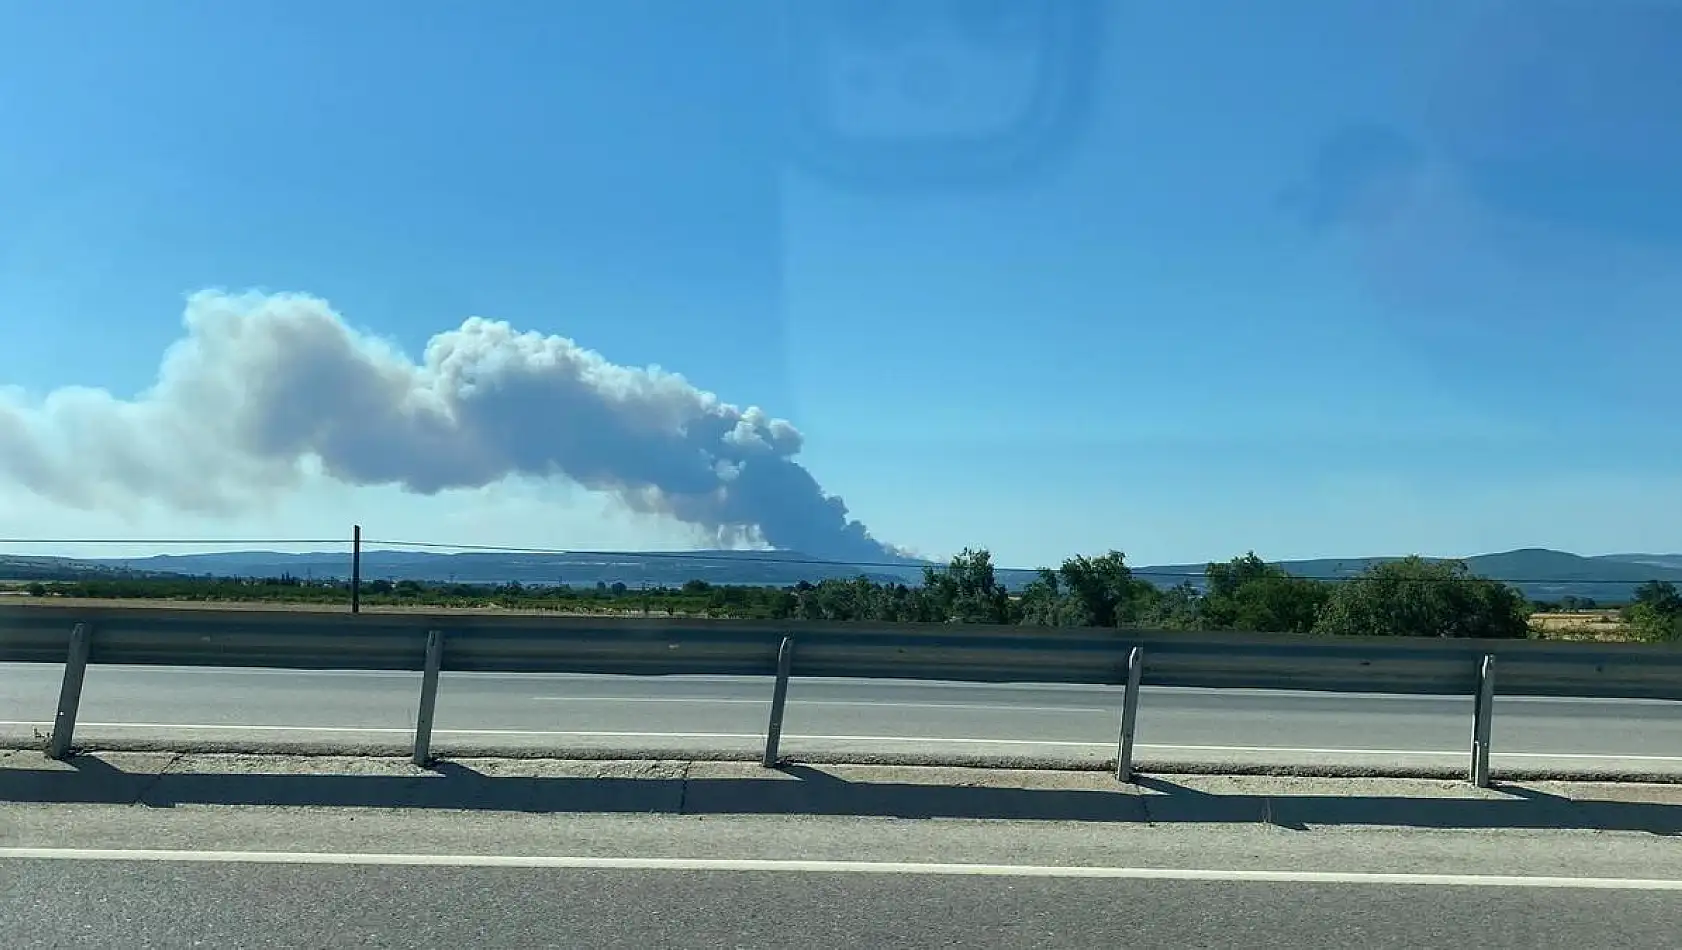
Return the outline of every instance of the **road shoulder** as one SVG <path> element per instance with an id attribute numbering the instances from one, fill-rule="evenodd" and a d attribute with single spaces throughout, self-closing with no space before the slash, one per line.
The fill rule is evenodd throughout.
<path id="1" fill-rule="evenodd" d="M 1127 786 L 1102 773 L 888 766 L 790 766 L 778 771 L 732 762 L 455 759 L 425 770 L 395 758 L 110 753 L 54 762 L 35 752 L 0 753 L 0 847 L 618 856 L 928 862 L 1428 873 L 1682 878 L 1682 789 L 1676 786 L 1553 782 L 1505 783 L 1483 790 L 1454 781 L 1222 776 L 1147 776 Z"/>

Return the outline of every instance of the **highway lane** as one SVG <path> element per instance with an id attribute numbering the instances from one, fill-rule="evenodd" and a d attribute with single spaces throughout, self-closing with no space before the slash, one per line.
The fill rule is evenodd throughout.
<path id="1" fill-rule="evenodd" d="M 1167 797 L 1180 802 L 1178 820 L 1089 820 L 899 820 L 849 815 L 676 814 L 289 806 L 0 803 L 0 946 L 941 946 L 1674 947 L 1675 920 L 1682 918 L 1682 850 L 1613 809 L 1596 828 L 1573 820 L 1538 828 L 1517 811 L 1561 814 L 1547 798 L 1609 795 L 1652 818 L 1651 789 L 1627 786 L 1542 788 L 1515 795 L 1438 782 L 1204 778 L 1130 792 L 1091 775 L 992 775 L 989 793 L 1066 802 L 1070 794 Z M 237 786 L 249 767 L 325 776 L 357 764 L 306 758 L 234 767 L 211 756 L 200 764 Z M 836 774 L 864 798 L 912 795 L 899 776 L 856 767 Z M 1262 799 L 1298 816 L 1320 812 L 1328 795 L 1346 804 L 1318 821 L 1277 823 L 1259 807 L 1239 822 L 1222 799 Z M 1507 800 L 1471 827 L 1443 830 L 1427 806 L 1397 810 L 1401 798 L 1428 800 L 1447 810 Z M 966 797 L 956 774 L 935 780 L 940 796 Z M 30 758 L 3 768 L 79 770 Z M 813 777 L 783 776 L 747 782 L 807 783 Z"/>
<path id="2" fill-rule="evenodd" d="M 880 873 L 785 871 L 451 868 L 400 866 L 174 865 L 165 872 L 150 862 L 0 861 L 0 877 L 9 880 L 4 920 L 8 946 L 428 947 L 451 946 L 732 947 L 971 946 L 1028 947 L 1200 946 L 1577 948 L 1586 946 L 1669 947 L 1682 904 L 1676 893 L 1619 890 L 1194 880 L 952 876 L 911 871 Z"/>
<path id="3" fill-rule="evenodd" d="M 724 677 L 633 677 L 444 673 L 436 719 L 440 752 L 457 742 L 529 748 L 600 748 L 752 750 L 763 733 L 770 689 L 767 679 Z M 328 672 L 94 666 L 88 671 L 78 735 L 83 740 L 192 737 L 212 741 L 401 742 L 412 725 L 419 676 L 410 673 Z M 785 723 L 785 750 L 1051 756 L 1096 761 L 1113 754 L 1120 694 L 1115 688 L 795 679 Z M 1147 688 L 1142 699 L 1138 754 L 1146 760 L 1239 761 L 1248 759 L 1356 765 L 1461 765 L 1470 729 L 1470 698 Z M 1682 772 L 1682 704 L 1643 701 L 1569 700 L 1498 697 L 1494 725 L 1496 767 L 1603 768 Z M 0 664 L 0 736 L 23 737 L 50 724 L 61 668 L 42 664 Z"/>

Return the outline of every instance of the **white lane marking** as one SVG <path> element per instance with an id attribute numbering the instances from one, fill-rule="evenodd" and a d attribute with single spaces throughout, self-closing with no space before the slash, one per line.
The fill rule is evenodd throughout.
<path id="1" fill-rule="evenodd" d="M 578 856 L 292 852 L 0 847 L 0 859 L 39 860 L 378 866 L 733 872 L 834 873 L 1160 880 L 1271 883 L 1460 886 L 1682 891 L 1682 880 L 1664 879 L 1506 875 L 1167 868 L 755 859 L 658 858 Z"/>
<path id="2" fill-rule="evenodd" d="M 580 730 L 454 729 L 436 728 L 433 735 L 551 738 L 583 738 L 763 741 L 764 733 L 613 731 Z M 1071 740 L 909 736 L 815 735 L 784 733 L 783 740 L 820 742 L 1043 747 L 1112 749 L 1115 743 Z M 1350 755 L 1397 757 L 1464 757 L 1466 751 L 1391 749 L 1367 749 L 1140 743 L 1134 749 L 1176 752 L 1249 753 L 1331 756 Z M 289 732 L 334 734 L 413 735 L 413 728 L 272 725 L 131 723 L 82 722 L 78 728 L 246 732 Z M 1682 756 L 1649 755 L 1643 754 L 1492 751 L 1492 758 L 1682 763 Z M 51 723 L 30 721 L 0 721 L 0 727 L 49 729 Z"/>
<path id="3" fill-rule="evenodd" d="M 853 700 L 803 700 L 790 697 L 786 702 L 790 706 L 854 707 L 908 709 L 937 709 L 994 712 L 1061 712 L 1115 714 L 1116 710 L 1108 707 L 1053 706 L 1027 706 L 1012 704 L 989 704 L 922 702 L 896 702 Z M 770 698 L 649 697 L 533 696 L 532 701 L 549 702 L 687 704 L 712 704 L 769 706 Z"/>

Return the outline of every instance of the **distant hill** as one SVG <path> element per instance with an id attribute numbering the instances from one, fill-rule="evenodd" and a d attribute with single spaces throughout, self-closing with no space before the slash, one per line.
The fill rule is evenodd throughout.
<path id="1" fill-rule="evenodd" d="M 1682 584 L 1682 557 L 1639 554 L 1589 557 L 1547 549 L 1534 548 L 1463 557 L 1472 573 L 1512 583 L 1533 600 L 1556 601 L 1567 596 L 1613 602 L 1628 600 L 1636 586 L 1650 580 L 1665 580 Z M 1358 575 L 1374 564 L 1399 559 L 1393 556 L 1339 559 L 1314 559 L 1277 562 L 1293 575 L 1337 581 Z M 1201 588 L 1203 564 L 1137 568 L 1137 573 L 1164 587 L 1186 580 Z"/>
<path id="2" fill-rule="evenodd" d="M 859 568 L 787 551 L 715 551 L 533 554 L 412 552 L 364 550 L 361 565 L 363 579 L 413 580 L 460 583 L 593 586 L 597 583 L 621 582 L 631 586 L 679 586 L 692 578 L 720 584 L 779 585 L 864 575 L 878 582 L 919 582 L 924 562 L 907 561 L 905 566 Z M 86 562 L 106 567 L 190 575 L 245 576 L 283 576 L 322 579 L 348 579 L 351 567 L 349 553 L 290 553 L 245 551 L 224 553 L 169 555 L 120 559 L 98 559 Z"/>
<path id="3" fill-rule="evenodd" d="M 712 551 L 537 554 L 409 552 L 376 550 L 363 552 L 363 578 L 460 583 L 593 586 L 598 583 L 676 587 L 693 578 L 719 584 L 790 586 L 798 582 L 864 576 L 876 582 L 920 583 L 926 562 L 907 559 L 903 564 L 857 567 L 786 551 Z M 1627 601 L 1636 586 L 1653 578 L 1682 584 L 1682 555 L 1631 554 L 1587 557 L 1548 549 L 1522 549 L 1465 558 L 1473 572 L 1512 583 L 1534 600 L 1555 601 L 1567 596 L 1611 602 Z M 210 554 L 159 555 L 139 558 L 73 559 L 0 555 L 0 578 L 16 580 L 57 579 L 117 575 L 198 575 L 343 579 L 349 577 L 350 557 L 344 552 L 290 553 L 242 551 Z M 1332 580 L 1349 578 L 1390 557 L 1313 559 L 1279 562 L 1295 575 Z M 1135 574 L 1164 588 L 1187 582 L 1201 588 L 1205 564 L 1136 566 Z M 1037 578 L 1034 570 L 1002 569 L 997 576 L 1015 590 Z"/>
<path id="4" fill-rule="evenodd" d="M 1399 559 L 1395 557 L 1365 557 L 1361 558 L 1329 558 L 1275 562 L 1294 575 L 1325 580 L 1337 580 L 1359 575 L 1372 564 Z M 1171 587 L 1187 581 L 1200 589 L 1203 585 L 1206 563 L 1161 565 L 1134 568 L 1135 574 L 1162 587 Z"/>
<path id="5" fill-rule="evenodd" d="M 19 581 L 52 580 L 69 580 L 120 577 L 155 576 L 158 572 L 135 569 L 95 561 L 56 557 L 9 555 L 0 554 L 0 580 Z"/>
<path id="6" fill-rule="evenodd" d="M 1606 560 L 1628 562 L 1665 567 L 1682 570 L 1682 554 L 1659 555 L 1647 554 L 1617 554 L 1611 555 L 1597 556 L 1597 560 Z"/>

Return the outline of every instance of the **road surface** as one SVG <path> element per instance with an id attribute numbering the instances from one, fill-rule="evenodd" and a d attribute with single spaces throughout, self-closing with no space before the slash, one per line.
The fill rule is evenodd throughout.
<path id="1" fill-rule="evenodd" d="M 151 862 L 0 862 L 0 876 L 13 877 L 6 910 L 13 948 L 80 946 L 177 947 L 644 947 L 953 946 L 1112 948 L 1117 946 L 1478 947 L 1498 948 L 1671 947 L 1682 902 L 1676 893 L 1335 883 L 1329 884 L 788 872 L 467 869 L 187 865 L 161 873 Z"/>
<path id="2" fill-rule="evenodd" d="M 93 666 L 88 672 L 77 735 L 80 742 L 190 739 L 224 744 L 317 743 L 348 748 L 402 746 L 413 726 L 418 674 Z M 721 677 L 637 677 L 444 673 L 440 687 L 435 748 L 445 754 L 455 747 L 543 750 L 753 751 L 763 739 L 770 687 L 764 679 Z M 1114 755 L 1120 694 L 1115 688 L 799 679 L 792 684 L 782 747 L 788 753 L 1028 756 L 1095 762 Z M 1274 762 L 1384 767 L 1464 767 L 1471 723 L 1470 698 L 1147 688 L 1142 698 L 1137 753 L 1142 761 Z M 1682 773 L 1682 704 L 1647 701 L 1504 698 L 1495 702 L 1494 767 Z M 46 664 L 0 664 L 0 738 L 23 740 L 50 727 L 62 668 Z"/>
<path id="3" fill-rule="evenodd" d="M 1450 832 L 1397 828 L 1287 830 L 1256 824 L 1221 827 L 1090 822 L 901 821 L 832 817 L 573 815 L 326 808 L 136 808 L 130 805 L 0 805 L 0 940 L 8 947 L 530 946 L 683 947 L 1001 946 L 1014 947 L 1206 946 L 1583 948 L 1673 946 L 1682 908 L 1682 859 L 1672 839 L 1645 833 L 1500 829 Z"/>

